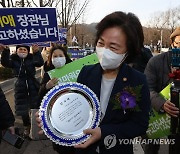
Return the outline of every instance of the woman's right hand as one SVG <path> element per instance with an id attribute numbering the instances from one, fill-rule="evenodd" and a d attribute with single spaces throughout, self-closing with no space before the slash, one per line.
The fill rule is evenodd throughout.
<path id="1" fill-rule="evenodd" d="M 46 83 L 46 89 L 50 89 L 58 84 L 58 79 L 56 78 L 54 78 L 50 80 Z"/>
<path id="2" fill-rule="evenodd" d="M 37 124 L 40 129 L 42 126 L 42 122 L 40 118 L 39 117 L 39 112 L 38 110 L 35 114 Z M 44 133 L 42 129 L 37 133 L 40 135 L 42 135 Z"/>
<path id="3" fill-rule="evenodd" d="M 179 109 L 175 106 L 176 105 L 172 103 L 168 100 L 164 103 L 163 108 L 166 112 L 167 113 L 171 116 L 176 117 L 178 117 L 179 113 Z"/>

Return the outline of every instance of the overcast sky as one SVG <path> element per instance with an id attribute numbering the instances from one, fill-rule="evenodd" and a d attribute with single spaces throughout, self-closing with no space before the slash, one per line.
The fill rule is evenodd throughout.
<path id="1" fill-rule="evenodd" d="M 91 0 L 89 7 L 86 14 L 87 14 L 85 20 L 86 23 L 99 22 L 103 17 L 112 12 L 116 11 L 120 11 L 131 12 L 137 15 L 144 26 L 147 22 L 154 13 L 160 11 L 165 11 L 171 8 L 176 8 L 174 7 L 180 6 L 180 0 Z"/>
<path id="2" fill-rule="evenodd" d="M 137 15 L 139 18 L 142 24 L 143 25 L 144 25 L 148 22 L 150 18 L 155 12 L 159 12 L 166 11 L 171 8 L 180 7 L 180 0 L 90 0 L 89 6 L 88 6 L 85 17 L 83 22 L 87 23 L 98 22 L 105 16 L 110 13 L 117 11 L 131 12 Z M 39 4 L 39 0 L 33 0 L 38 4 Z M 81 1 L 81 5 L 85 0 L 78 0 L 76 1 Z M 14 1 L 16 0 L 12 0 Z"/>

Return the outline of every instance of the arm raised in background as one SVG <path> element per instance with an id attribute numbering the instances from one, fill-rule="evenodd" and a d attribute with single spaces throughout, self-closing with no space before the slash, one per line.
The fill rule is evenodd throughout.
<path id="1" fill-rule="evenodd" d="M 10 49 L 8 47 L 1 44 L 0 45 L 0 52 L 2 52 L 1 57 L 1 62 L 2 66 L 10 68 L 14 67 L 13 66 L 13 62 L 10 57 Z"/>
<path id="2" fill-rule="evenodd" d="M 43 66 L 44 62 L 44 61 L 41 54 L 39 50 L 39 46 L 37 45 L 32 45 L 33 57 L 33 62 L 35 66 L 35 67 L 39 67 Z"/>

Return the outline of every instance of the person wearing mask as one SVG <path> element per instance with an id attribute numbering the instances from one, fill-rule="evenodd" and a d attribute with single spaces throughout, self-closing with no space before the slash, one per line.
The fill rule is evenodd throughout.
<path id="1" fill-rule="evenodd" d="M 12 111 L 1 88 L 0 86 L 0 142 L 1 144 L 2 134 L 3 136 L 3 131 L 8 129 L 11 133 L 11 134 L 15 134 L 14 123 L 15 119 Z"/>
<path id="2" fill-rule="evenodd" d="M 0 45 L 0 49 L 2 50 L 1 61 L 2 66 L 9 68 L 13 68 L 12 69 L 16 78 L 14 92 L 15 92 L 14 96 L 15 100 L 15 112 L 17 116 L 21 116 L 22 118 L 24 129 L 24 137 L 28 137 L 29 136 L 30 126 L 30 120 L 29 113 L 30 109 L 38 108 L 39 100 L 38 94 L 39 88 L 39 84 L 35 77 L 36 71 L 36 67 L 41 67 L 44 63 L 41 54 L 38 49 L 40 48 L 36 45 L 33 45 L 32 48 L 33 54 L 30 53 L 30 47 L 25 45 L 17 45 L 16 48 L 16 53 L 11 55 L 10 54 L 10 50 L 7 46 Z"/>
<path id="3" fill-rule="evenodd" d="M 50 51 L 48 59 L 45 63 L 44 66 L 45 73 L 42 79 L 40 86 L 39 95 L 41 101 L 42 99 L 47 92 L 58 83 L 58 79 L 56 78 L 50 79 L 50 77 L 48 73 L 48 71 L 49 71 L 56 68 L 60 68 L 64 66 L 66 64 L 70 63 L 71 61 L 71 60 L 67 54 L 66 50 L 63 47 L 59 46 L 55 46 L 51 48 Z"/>
<path id="4" fill-rule="evenodd" d="M 40 100 L 42 100 L 46 93 L 52 88 L 59 83 L 57 78 L 50 79 L 50 77 L 47 72 L 51 70 L 56 68 L 60 68 L 67 64 L 71 62 L 71 60 L 67 54 L 66 50 L 63 47 L 59 46 L 55 46 L 50 49 L 50 51 L 49 56 L 47 61 L 45 62 L 44 67 L 45 72 L 41 82 L 39 93 Z M 53 143 L 53 149 L 59 153 L 62 154 L 72 154 L 74 153 L 74 149 L 73 148 L 69 148 L 62 146 L 56 145 L 58 144 Z"/>
<path id="5" fill-rule="evenodd" d="M 103 154 L 115 154 L 120 153 L 129 154 L 133 154 L 133 144 L 119 144 L 118 139 L 132 139 L 135 137 L 145 134 L 148 127 L 148 123 L 150 106 L 150 95 L 145 75 L 142 73 L 137 71 L 126 64 L 127 63 L 132 61 L 134 57 L 138 55 L 143 45 L 144 38 L 142 26 L 139 20 L 134 14 L 121 12 L 114 12 L 103 18 L 97 26 L 96 43 L 96 52 L 100 63 L 93 65 L 84 66 L 81 71 L 78 77 L 77 82 L 85 85 L 95 92 L 100 101 L 102 115 L 99 127 L 84 130 L 84 134 L 90 134 L 91 136 L 87 141 L 81 144 L 74 146 L 77 154 L 94 154 L 98 153 Z M 138 100 L 138 92 L 142 96 Z M 139 87 L 139 92 L 133 90 Z M 135 106 L 139 107 L 139 111 L 135 109 Z M 42 121 L 37 118 L 38 123 Z M 112 139 L 113 136 L 113 141 L 107 139 Z M 136 93 L 130 93 L 133 91 Z M 114 143 L 111 145 L 108 143 Z"/>
<path id="6" fill-rule="evenodd" d="M 169 51 L 158 55 L 150 59 L 145 70 L 145 75 L 146 75 L 150 91 L 150 95 L 152 108 L 156 110 L 158 112 L 165 112 L 171 116 L 173 117 L 177 117 L 179 114 L 179 109 L 169 100 L 167 100 L 164 98 L 159 94 L 168 84 L 172 82 L 171 78 L 169 77 L 169 73 L 173 72 L 172 71 L 171 62 L 171 51 Z M 171 43 L 171 47 L 174 48 L 180 48 L 180 27 L 178 27 L 170 36 Z M 146 145 L 145 148 L 145 154 L 158 154 L 158 153 L 160 146 L 161 145 Z"/>

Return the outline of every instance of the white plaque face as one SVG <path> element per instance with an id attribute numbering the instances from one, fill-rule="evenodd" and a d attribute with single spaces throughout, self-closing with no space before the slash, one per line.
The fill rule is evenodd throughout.
<path id="1" fill-rule="evenodd" d="M 79 134 L 85 129 L 86 129 L 90 122 L 92 122 L 92 110 L 90 106 L 88 101 L 82 95 L 75 93 L 67 93 L 66 95 L 65 93 L 62 97 L 58 98 L 52 108 L 51 119 L 52 119 L 53 127 L 61 132 L 65 134 Z"/>
<path id="2" fill-rule="evenodd" d="M 99 125 L 100 117 L 100 109 L 99 102 L 96 96 L 89 88 L 84 85 L 77 83 L 66 83 L 64 84 L 60 84 L 49 91 L 44 98 L 41 104 L 40 110 L 40 114 L 39 114 L 43 124 L 42 128 L 47 136 L 54 142 L 61 145 L 70 146 L 76 145 L 81 143 L 85 141 L 89 138 L 89 135 L 82 134 L 84 129 L 90 128 L 94 128 Z"/>

